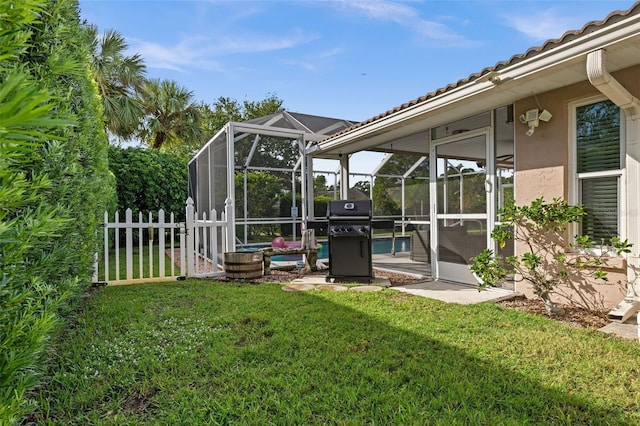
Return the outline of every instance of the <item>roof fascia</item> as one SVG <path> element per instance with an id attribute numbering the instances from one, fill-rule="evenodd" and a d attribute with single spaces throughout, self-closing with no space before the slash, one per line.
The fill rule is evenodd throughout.
<path id="1" fill-rule="evenodd" d="M 637 36 L 640 31 L 640 14 L 635 14 L 612 24 L 568 42 L 560 44 L 552 49 L 538 53 L 530 58 L 522 60 L 501 69 L 496 69 L 496 73 L 500 80 L 497 86 L 492 80 L 476 79 L 453 89 L 382 118 L 363 125 L 349 132 L 325 139 L 320 143 L 319 151 L 332 150 L 348 145 L 352 141 L 359 140 L 384 132 L 400 125 L 404 122 L 416 119 L 423 115 L 427 115 L 447 106 L 472 98 L 483 96 L 490 96 L 494 88 L 500 87 L 502 91 L 519 84 L 522 80 L 535 78 L 536 74 L 554 67 L 561 67 L 566 63 L 580 59 L 591 51 L 598 49 L 605 49 L 612 45 Z"/>

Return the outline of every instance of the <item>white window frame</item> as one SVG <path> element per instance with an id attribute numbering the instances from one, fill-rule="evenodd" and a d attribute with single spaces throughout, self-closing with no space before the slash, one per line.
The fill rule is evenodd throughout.
<path id="1" fill-rule="evenodd" d="M 618 208 L 617 217 L 619 237 L 624 240 L 626 237 L 626 221 L 623 220 L 623 212 L 626 207 L 626 174 L 625 159 L 626 153 L 625 116 L 624 112 L 620 109 L 620 169 L 604 171 L 581 173 L 577 173 L 577 143 L 576 130 L 577 108 L 588 105 L 608 100 L 605 96 L 599 95 L 585 98 L 569 103 L 568 108 L 568 130 L 569 152 L 568 177 L 569 185 L 568 202 L 572 205 L 576 205 L 581 203 L 580 181 L 586 179 L 608 177 L 618 177 Z M 569 231 L 569 241 L 575 244 L 575 237 L 578 233 L 580 228 L 580 224 L 571 224 Z"/>

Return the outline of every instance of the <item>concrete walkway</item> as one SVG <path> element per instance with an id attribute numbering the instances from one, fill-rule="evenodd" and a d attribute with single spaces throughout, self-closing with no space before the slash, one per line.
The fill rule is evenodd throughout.
<path id="1" fill-rule="evenodd" d="M 604 327 L 598 330 L 600 331 L 611 334 L 628 339 L 635 340 L 640 340 L 640 328 L 637 317 L 636 314 L 623 323 L 613 322 Z"/>
<path id="2" fill-rule="evenodd" d="M 502 289 L 490 288 L 482 291 L 478 291 L 477 287 L 473 286 L 443 281 L 427 280 L 416 283 L 398 286 L 390 287 L 390 281 L 386 278 L 376 277 L 369 287 L 377 287 L 380 289 L 386 287 L 398 291 L 414 295 L 443 301 L 448 303 L 471 304 L 489 301 L 495 301 L 502 300 L 506 298 L 513 297 L 514 292 Z M 291 284 L 304 286 L 305 289 L 319 288 L 326 283 L 325 276 L 319 275 L 311 275 L 292 280 Z M 394 272 L 405 273 L 402 271 L 398 270 Z"/>
<path id="3" fill-rule="evenodd" d="M 468 304 L 473 304 L 482 302 L 503 300 L 514 296 L 515 293 L 509 290 L 494 288 L 490 288 L 480 291 L 474 286 L 442 281 L 426 281 L 418 283 L 392 287 L 393 290 L 397 290 L 401 292 L 442 301 L 449 303 Z"/>
<path id="4" fill-rule="evenodd" d="M 471 304 L 489 301 L 499 301 L 513 296 L 514 292 L 508 290 L 491 288 L 479 292 L 476 286 L 467 285 L 444 281 L 438 281 L 431 279 L 431 272 L 429 263 L 411 261 L 409 252 L 399 252 L 394 255 L 386 254 L 372 254 L 373 269 L 396 273 L 405 274 L 424 281 L 416 283 L 391 287 L 388 279 L 379 277 L 375 278 L 370 286 L 388 287 L 394 290 L 418 296 L 430 298 L 449 303 Z M 292 281 L 292 285 L 298 285 L 307 290 L 317 288 L 326 282 L 325 275 L 308 275 Z M 287 291 L 293 290 L 287 287 Z"/>

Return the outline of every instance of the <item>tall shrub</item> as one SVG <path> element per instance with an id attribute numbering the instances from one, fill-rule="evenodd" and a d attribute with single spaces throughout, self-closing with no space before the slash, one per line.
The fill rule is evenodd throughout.
<path id="1" fill-rule="evenodd" d="M 0 356 L 0 423 L 14 423 L 26 414 L 24 395 L 35 383 L 47 343 L 61 313 L 68 312 L 76 298 L 90 281 L 96 231 L 99 221 L 99 213 L 112 192 L 108 171 L 106 153 L 107 142 L 99 100 L 87 71 L 88 57 L 75 0 L 24 0 L 20 2 L 1 2 L 0 27 L 0 339 L 2 346 Z"/>
<path id="2" fill-rule="evenodd" d="M 135 216 L 140 212 L 146 214 L 162 209 L 168 213 L 174 213 L 177 220 L 184 220 L 185 214 L 185 204 L 188 194 L 188 181 L 187 162 L 183 156 L 167 151 L 131 147 L 123 148 L 111 146 L 109 150 L 109 167 L 116 180 L 117 204 L 117 209 L 122 215 L 127 208 L 131 208 Z"/>

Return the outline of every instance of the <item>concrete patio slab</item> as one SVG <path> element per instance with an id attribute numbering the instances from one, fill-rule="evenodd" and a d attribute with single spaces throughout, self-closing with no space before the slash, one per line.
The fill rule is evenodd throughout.
<path id="1" fill-rule="evenodd" d="M 503 300 L 512 297 L 516 294 L 509 290 L 494 288 L 490 288 L 480 291 L 474 286 L 442 281 L 437 281 L 433 280 L 413 284 L 391 287 L 394 290 L 414 295 L 443 301 L 448 303 L 469 304 L 473 304 L 482 302 Z"/>
<path id="2" fill-rule="evenodd" d="M 360 285 L 362 286 L 358 286 L 352 287 L 350 289 L 351 291 L 364 292 L 369 292 L 378 291 L 382 290 L 383 287 L 372 285 Z"/>
<path id="3" fill-rule="evenodd" d="M 598 331 L 611 334 L 627 339 L 636 340 L 640 340 L 640 332 L 637 315 L 634 315 L 627 320 L 623 323 L 613 322 L 602 328 Z"/>
<path id="4" fill-rule="evenodd" d="M 308 275 L 292 280 L 292 284 L 310 284 L 314 285 L 325 284 L 344 284 L 348 283 L 354 284 L 358 283 L 354 281 L 342 280 L 333 280 L 333 282 L 327 282 L 325 275 Z M 375 286 L 388 287 L 390 286 L 390 280 L 386 278 L 376 277 L 370 284 Z"/>
<path id="5" fill-rule="evenodd" d="M 291 284 L 282 287 L 282 290 L 291 292 L 296 291 L 305 291 L 314 290 L 315 288 L 316 287 L 310 284 L 306 284 L 302 283 L 304 284 Z"/>
<path id="6" fill-rule="evenodd" d="M 345 286 L 333 284 L 318 284 L 320 285 L 316 285 L 316 289 L 318 290 L 337 291 L 347 291 L 349 288 Z"/>

